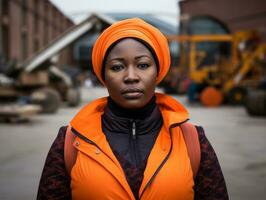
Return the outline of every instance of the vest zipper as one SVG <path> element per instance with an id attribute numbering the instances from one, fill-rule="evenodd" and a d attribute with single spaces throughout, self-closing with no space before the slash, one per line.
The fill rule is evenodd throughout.
<path id="1" fill-rule="evenodd" d="M 159 172 L 163 166 L 167 161 L 170 156 L 170 155 L 172 151 L 173 144 L 172 137 L 172 128 L 177 127 L 175 126 L 180 126 L 181 124 L 186 122 L 187 120 L 188 122 L 188 119 L 180 123 L 172 124 L 169 128 L 170 139 L 171 143 L 170 145 L 170 149 L 164 160 L 163 160 L 155 172 L 146 185 L 143 190 L 140 196 L 140 200 L 141 199 L 143 195 L 146 190 L 151 184 L 154 179 Z"/>

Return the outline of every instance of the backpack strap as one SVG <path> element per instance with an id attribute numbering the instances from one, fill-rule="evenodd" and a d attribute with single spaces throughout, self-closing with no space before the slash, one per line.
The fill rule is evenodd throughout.
<path id="1" fill-rule="evenodd" d="M 76 159 L 77 155 L 77 151 L 73 145 L 73 143 L 76 137 L 76 135 L 72 133 L 70 124 L 67 128 L 65 137 L 64 150 L 64 154 L 65 166 L 68 173 L 70 175 L 73 166 L 74 166 Z"/>
<path id="2" fill-rule="evenodd" d="M 187 122 L 180 125 L 187 148 L 188 153 L 190 160 L 193 173 L 193 177 L 195 178 L 197 174 L 199 168 L 201 156 L 200 143 L 199 144 L 198 132 L 196 128 L 193 124 Z"/>

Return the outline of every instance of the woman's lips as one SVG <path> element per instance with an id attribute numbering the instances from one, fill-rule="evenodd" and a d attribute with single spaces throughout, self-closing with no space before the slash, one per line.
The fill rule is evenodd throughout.
<path id="1" fill-rule="evenodd" d="M 143 96 L 143 91 L 139 89 L 127 89 L 123 91 L 122 90 L 122 94 L 124 98 L 129 99 L 137 99 Z"/>

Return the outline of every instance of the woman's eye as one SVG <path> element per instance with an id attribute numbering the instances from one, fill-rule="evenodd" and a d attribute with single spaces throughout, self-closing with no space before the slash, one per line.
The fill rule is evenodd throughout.
<path id="1" fill-rule="evenodd" d="M 147 69 L 149 66 L 149 64 L 144 63 L 142 64 L 138 64 L 138 68 L 143 69 Z"/>
<path id="2" fill-rule="evenodd" d="M 123 69 L 124 68 L 123 65 L 113 65 L 113 67 L 112 65 L 110 69 L 113 71 L 119 71 Z"/>

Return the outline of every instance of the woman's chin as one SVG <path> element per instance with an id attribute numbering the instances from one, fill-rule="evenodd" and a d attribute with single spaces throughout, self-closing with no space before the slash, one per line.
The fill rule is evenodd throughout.
<path id="1" fill-rule="evenodd" d="M 145 106 L 145 103 L 139 98 L 128 98 L 130 99 L 125 99 L 121 105 L 123 107 L 127 109 L 139 109 Z"/>

